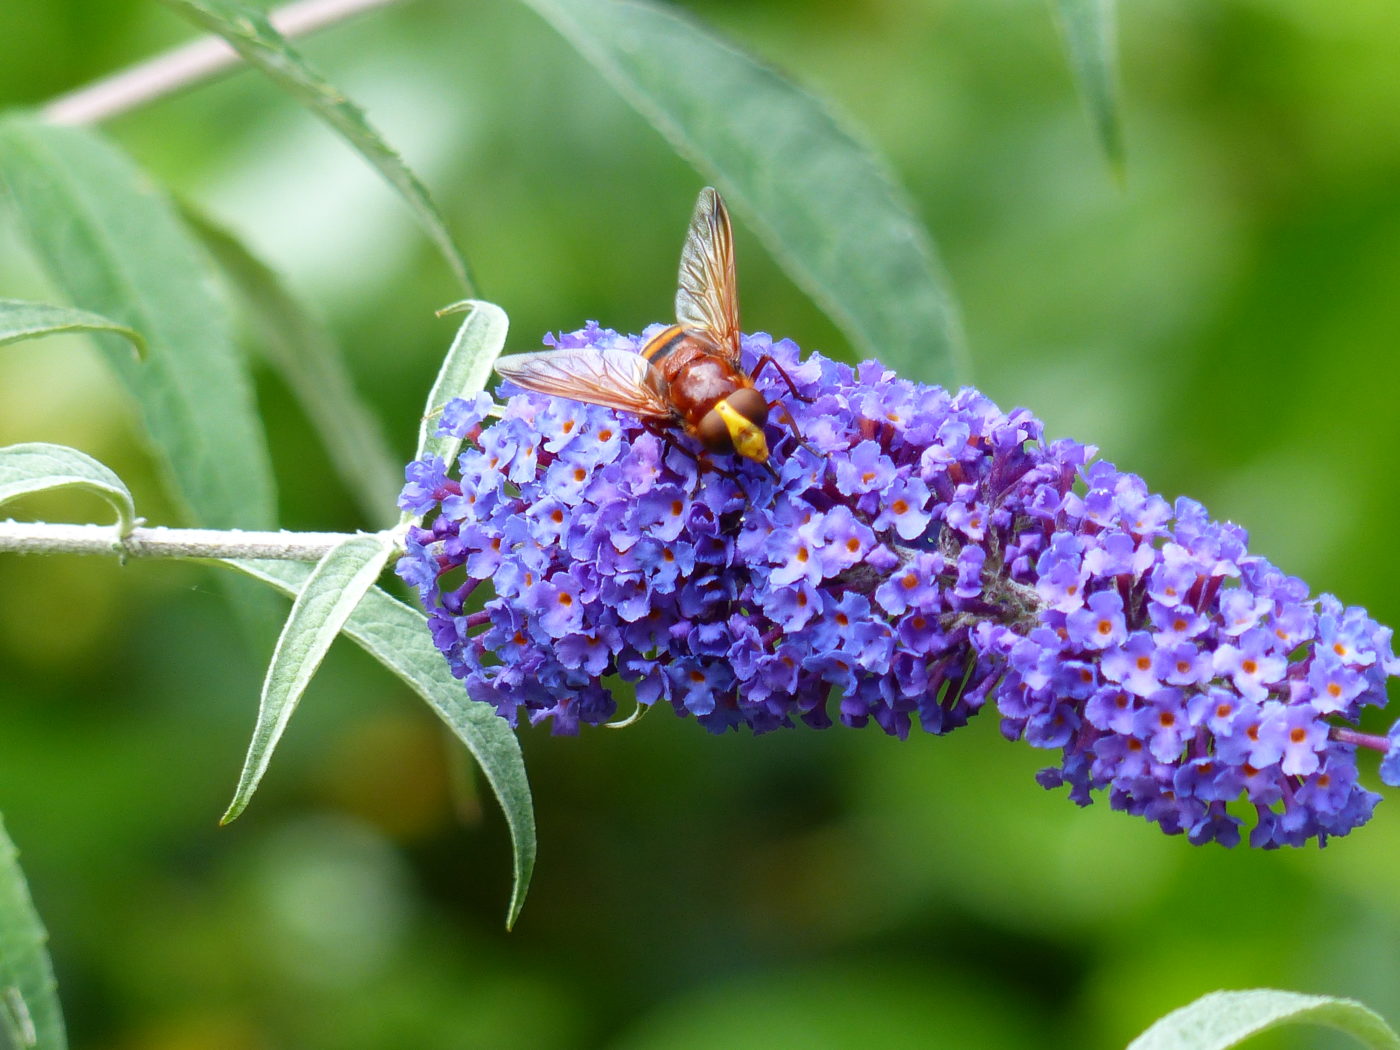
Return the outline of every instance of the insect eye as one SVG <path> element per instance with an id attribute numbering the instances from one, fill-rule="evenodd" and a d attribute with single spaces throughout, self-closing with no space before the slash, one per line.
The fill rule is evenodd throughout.
<path id="1" fill-rule="evenodd" d="M 702 417 L 696 429 L 696 435 L 703 446 L 709 451 L 717 453 L 728 453 L 733 451 L 733 444 L 728 428 L 719 412 L 711 410 Z"/>
<path id="2" fill-rule="evenodd" d="M 766 400 L 758 390 L 751 388 L 740 388 L 728 397 L 728 401 L 735 411 L 756 425 L 761 426 L 766 423 L 769 411 L 769 406 Z"/>

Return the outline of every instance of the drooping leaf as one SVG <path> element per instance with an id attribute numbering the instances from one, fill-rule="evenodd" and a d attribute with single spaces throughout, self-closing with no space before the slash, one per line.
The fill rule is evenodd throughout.
<path id="1" fill-rule="evenodd" d="M 46 947 L 47 935 L 32 902 L 24 876 L 19 866 L 17 850 L 0 822 L 0 1045 L 27 1050 L 62 1050 L 67 1044 L 53 970 Z"/>
<path id="2" fill-rule="evenodd" d="M 1213 992 L 1161 1018 L 1128 1046 L 1128 1050 L 1225 1050 L 1260 1032 L 1285 1025 L 1304 1024 L 1322 1025 L 1347 1033 L 1372 1050 L 1400 1050 L 1400 1039 L 1378 1014 L 1354 1000 L 1268 989 Z"/>
<path id="3" fill-rule="evenodd" d="M 186 205 L 183 209 L 185 220 L 208 249 L 239 296 L 260 352 L 282 377 L 317 430 L 330 461 L 370 524 L 378 527 L 392 522 L 395 498 L 403 480 L 403 466 L 392 453 L 377 421 L 357 394 L 338 347 L 329 332 L 288 289 L 277 274 L 254 256 L 238 239 Z"/>
<path id="4" fill-rule="evenodd" d="M 508 317 L 497 305 L 482 301 L 466 300 L 439 311 L 439 316 L 464 311 L 468 313 L 460 326 L 431 389 L 420 426 L 416 460 L 428 455 L 437 455 L 445 461 L 451 461 L 460 449 L 461 438 L 436 435 L 436 423 L 444 405 L 454 398 L 471 396 L 484 389 L 494 363 L 505 343 L 508 330 Z"/>
<path id="5" fill-rule="evenodd" d="M 1118 88 L 1115 0 L 1055 0 L 1055 6 L 1066 43 L 1071 66 L 1083 101 L 1102 149 L 1116 174 L 1121 178 L 1124 165 L 1124 152 Z"/>
<path id="6" fill-rule="evenodd" d="M 750 224 L 791 277 L 838 323 L 861 355 L 874 356 L 913 379 L 951 384 L 968 378 L 963 338 L 954 302 L 929 234 L 882 160 L 823 102 L 673 10 L 630 0 L 525 0 L 587 58 L 672 145 L 716 184 L 737 213 Z"/>
<path id="7" fill-rule="evenodd" d="M 457 248 L 426 188 L 369 123 L 363 111 L 330 83 L 295 51 L 258 8 L 233 0 L 163 0 L 170 7 L 195 24 L 222 37 L 246 62 L 257 68 L 323 120 L 365 158 L 405 200 L 464 288 L 470 293 L 473 284 L 466 261 Z"/>
<path id="8" fill-rule="evenodd" d="M 128 340 L 139 357 L 145 352 L 145 342 L 141 335 L 132 329 L 94 313 L 69 307 L 11 299 L 0 299 L 0 344 L 14 342 L 48 335 L 82 331 L 115 333 Z"/>
<path id="9" fill-rule="evenodd" d="M 232 341 L 230 320 L 223 303 L 213 294 L 209 261 L 180 222 L 171 203 L 129 159 L 95 133 L 82 128 L 49 126 L 13 115 L 0 121 L 0 178 L 16 206 L 26 239 L 54 282 L 78 305 L 142 333 L 148 342 L 145 361 L 134 359 L 125 341 L 101 334 L 94 337 L 115 372 L 137 401 L 146 430 L 175 484 L 175 493 L 198 523 L 210 527 L 270 527 L 273 516 L 272 474 L 249 377 Z"/>
<path id="10" fill-rule="evenodd" d="M 117 514 L 119 531 L 124 535 L 133 527 L 135 519 L 134 503 L 130 492 L 118 476 L 92 457 L 66 446 L 44 443 L 23 443 L 0 448 L 0 506 L 17 497 L 38 492 L 66 488 L 74 488 L 92 492 L 107 501 Z"/>
<path id="11" fill-rule="evenodd" d="M 332 643 L 369 588 L 376 582 L 394 546 L 388 533 L 353 536 L 330 550 L 317 562 L 297 594 L 274 651 L 262 689 L 257 722 L 234 797 L 220 822 L 226 824 L 236 818 L 248 804 L 296 707 Z"/>
<path id="12" fill-rule="evenodd" d="M 532 799 L 519 744 L 513 732 L 489 704 L 469 700 L 461 682 L 453 678 L 444 659 L 433 644 L 424 615 L 373 586 L 347 621 L 343 631 L 419 694 L 473 755 L 502 807 L 513 841 L 514 884 L 506 925 L 511 927 L 520 913 L 532 875 L 537 849 Z M 291 561 L 231 560 L 226 563 L 291 595 L 296 593 L 312 570 L 308 565 Z"/>

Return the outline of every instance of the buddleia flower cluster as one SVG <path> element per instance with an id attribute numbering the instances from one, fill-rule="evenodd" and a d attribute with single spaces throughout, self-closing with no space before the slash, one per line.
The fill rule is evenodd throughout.
<path id="1" fill-rule="evenodd" d="M 615 718 L 619 687 L 644 708 L 664 703 L 710 730 L 877 725 L 892 736 L 953 731 L 990 703 L 1005 736 L 1060 755 L 1038 778 L 1083 805 L 1103 791 L 1112 805 L 1198 842 L 1283 846 L 1345 833 L 1368 819 L 1379 797 L 1358 782 L 1357 747 L 1384 752 L 1382 780 L 1400 782 L 1399 749 L 1356 728 L 1364 707 L 1385 705 L 1386 678 L 1399 672 L 1388 629 L 1248 552 L 1244 529 L 1212 520 L 1196 501 L 1168 501 L 1076 441 L 1045 441 L 1041 423 L 1024 409 L 1005 413 L 971 387 L 955 392 L 903 380 L 874 361 L 851 367 L 756 333 L 742 339 L 747 361 L 771 354 L 796 389 L 770 368 L 758 387 L 779 409 L 767 425 L 773 472 L 732 456 L 705 468 L 682 436 L 649 430 L 629 414 L 502 386 L 500 407 L 485 395 L 447 405 L 440 426 L 468 443 L 452 465 L 430 458 L 410 465 L 400 506 L 425 521 L 412 531 L 398 572 L 422 597 L 434 639 L 472 699 L 491 703 L 513 726 L 521 716 L 568 735 Z M 637 350 L 646 341 L 592 325 L 545 341 L 547 345 Z"/>

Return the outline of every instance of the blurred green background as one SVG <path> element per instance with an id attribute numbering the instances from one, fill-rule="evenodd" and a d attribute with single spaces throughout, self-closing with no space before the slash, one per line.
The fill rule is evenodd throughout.
<path id="1" fill-rule="evenodd" d="M 521 731 L 540 821 L 540 862 L 521 923 L 505 934 L 509 844 L 492 799 L 464 796 L 465 762 L 398 681 L 343 643 L 311 689 L 251 809 L 230 829 L 215 826 L 236 781 L 268 652 L 251 648 L 209 572 L 185 564 L 0 557 L 0 804 L 48 926 L 73 1045 L 128 1050 L 524 1047 L 1113 1047 L 1205 991 L 1266 985 L 1355 996 L 1400 1023 L 1400 814 L 1384 803 L 1371 826 L 1318 852 L 1198 849 L 1100 805 L 1082 811 L 1032 781 L 1044 756 L 1001 740 L 992 717 L 946 739 L 889 740 L 873 730 L 715 738 L 666 714 L 573 740 Z M 1078 104 L 1047 3 L 1005 0 L 712 0 L 687 5 L 708 23 L 845 109 L 890 159 L 935 235 L 962 306 L 979 385 L 1005 407 L 1022 404 L 1171 496 L 1188 494 L 1250 529 L 1257 552 L 1389 623 L 1400 622 L 1400 570 L 1388 544 L 1399 509 L 1395 404 L 1400 382 L 1400 6 L 1277 0 L 1147 0 L 1121 12 L 1129 176 L 1114 184 Z M 423 0 L 363 17 L 300 44 L 432 186 L 489 297 L 511 313 L 513 350 L 592 318 L 627 331 L 668 318 L 680 237 L 702 180 L 536 15 L 509 0 Z M 244 72 L 111 122 L 105 129 L 151 173 L 234 229 L 328 319 L 395 447 L 410 455 L 423 399 L 454 324 L 432 317 L 458 290 L 407 211 L 347 147 L 257 75 Z M 84 341 L 52 339 L 0 351 L 0 440 L 70 443 L 118 469 L 153 523 L 171 518 L 127 403 Z M 0 11 L 0 106 L 35 104 L 192 35 L 159 5 L 105 0 L 9 0 Z M 264 374 L 259 387 L 289 528 L 361 527 L 285 388 Z M 846 356 L 838 331 L 782 276 L 740 221 L 737 236 L 745 324 Z M 7 222 L 0 226 L 0 295 L 34 299 L 51 294 Z M 1312 1030 L 1257 1046 L 1341 1046 Z"/>

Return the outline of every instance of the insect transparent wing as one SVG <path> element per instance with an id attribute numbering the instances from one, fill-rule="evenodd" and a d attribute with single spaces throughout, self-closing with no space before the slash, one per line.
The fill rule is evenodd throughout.
<path id="1" fill-rule="evenodd" d="M 650 418 L 669 418 L 673 412 L 653 384 L 652 365 L 637 353 L 616 349 L 572 348 L 500 357 L 495 363 L 495 371 L 504 378 L 526 389 L 617 409 Z"/>
<path id="2" fill-rule="evenodd" d="M 676 305 L 677 319 L 682 325 L 707 331 L 730 362 L 737 367 L 740 359 L 740 337 L 732 231 L 726 207 L 717 191 L 708 187 L 701 191 L 688 230 L 681 258 Z"/>

